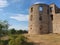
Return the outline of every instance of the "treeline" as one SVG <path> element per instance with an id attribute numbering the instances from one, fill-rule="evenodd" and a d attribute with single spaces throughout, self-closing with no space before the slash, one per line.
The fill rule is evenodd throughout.
<path id="1" fill-rule="evenodd" d="M 7 35 L 7 30 L 8 32 L 9 25 L 7 21 L 0 21 L 0 37 L 3 35 Z"/>
<path id="2" fill-rule="evenodd" d="M 15 28 L 9 29 L 8 29 L 10 25 L 9 25 L 7 21 L 0 21 L 0 36 L 12 34 L 21 34 L 28 33 L 28 31 L 26 30 L 20 30 L 22 29 L 18 30 L 14 29 Z"/>
<path id="3" fill-rule="evenodd" d="M 9 25 L 7 21 L 0 21 L 0 45 L 32 45 L 32 44 L 27 42 L 27 38 L 21 34 L 24 34 L 28 32 L 27 30 L 20 30 L 22 29 L 18 30 L 14 29 L 15 28 L 11 29 L 7 29 L 9 28 Z M 1 38 L 3 37 L 7 39 L 5 39 Z M 7 36 L 9 37 L 6 37 Z"/>
<path id="4" fill-rule="evenodd" d="M 15 30 L 14 28 L 12 29 L 11 29 L 7 32 L 10 34 L 21 34 L 28 33 L 28 31 L 27 30 L 23 30 L 19 29 L 21 30 Z"/>

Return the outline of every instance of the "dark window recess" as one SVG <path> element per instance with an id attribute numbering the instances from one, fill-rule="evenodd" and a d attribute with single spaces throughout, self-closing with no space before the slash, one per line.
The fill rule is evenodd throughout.
<path id="1" fill-rule="evenodd" d="M 42 16 L 41 17 L 40 15 L 39 20 L 42 20 Z"/>
<path id="2" fill-rule="evenodd" d="M 53 8 L 54 7 L 50 7 L 50 12 L 52 12 Z"/>
<path id="3" fill-rule="evenodd" d="M 32 29 L 32 25 L 30 25 L 30 29 Z"/>
<path id="4" fill-rule="evenodd" d="M 43 7 L 41 5 L 39 8 L 39 11 L 43 11 Z"/>
<path id="5" fill-rule="evenodd" d="M 51 15 L 51 20 L 53 20 L 53 15 Z"/>
<path id="6" fill-rule="evenodd" d="M 42 30 L 41 26 L 40 29 L 41 30 Z"/>
<path id="7" fill-rule="evenodd" d="M 31 14 L 30 20 L 32 21 L 32 17 L 33 17 Z"/>
<path id="8" fill-rule="evenodd" d="M 49 14 L 49 9 L 47 9 L 47 14 Z"/>
<path id="9" fill-rule="evenodd" d="M 40 25 L 40 30 L 42 30 L 42 25 Z"/>
<path id="10" fill-rule="evenodd" d="M 31 9 L 31 12 L 33 12 L 33 6 Z"/>

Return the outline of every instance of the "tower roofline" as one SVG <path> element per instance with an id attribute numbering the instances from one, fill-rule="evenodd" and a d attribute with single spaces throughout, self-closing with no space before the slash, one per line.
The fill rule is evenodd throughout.
<path id="1" fill-rule="evenodd" d="M 55 4 L 53 5 L 57 5 L 55 3 L 51 3 L 50 5 Z"/>
<path id="2" fill-rule="evenodd" d="M 50 6 L 48 4 L 42 3 L 37 3 L 39 4 L 34 4 L 30 7 L 32 7 L 36 5 L 43 5 Z"/>

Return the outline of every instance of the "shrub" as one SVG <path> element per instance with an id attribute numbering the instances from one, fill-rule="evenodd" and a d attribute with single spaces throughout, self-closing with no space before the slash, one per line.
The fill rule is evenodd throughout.
<path id="1" fill-rule="evenodd" d="M 8 45 L 25 45 L 25 44 L 27 40 L 26 41 L 27 38 L 23 36 L 19 35 L 21 36 L 18 36 L 15 40 L 15 38 L 10 40 Z"/>

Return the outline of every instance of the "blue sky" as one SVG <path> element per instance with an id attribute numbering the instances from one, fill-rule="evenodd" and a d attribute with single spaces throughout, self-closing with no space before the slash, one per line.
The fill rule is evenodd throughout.
<path id="1" fill-rule="evenodd" d="M 33 5 L 34 4 L 39 3 L 43 3 L 48 4 L 55 3 L 59 8 L 60 6 L 60 0 L 0 0 L 0 20 L 7 20 L 10 25 L 9 28 L 21 29 L 25 30 L 24 29 L 28 30 L 28 25 L 29 11 L 29 7 Z"/>

